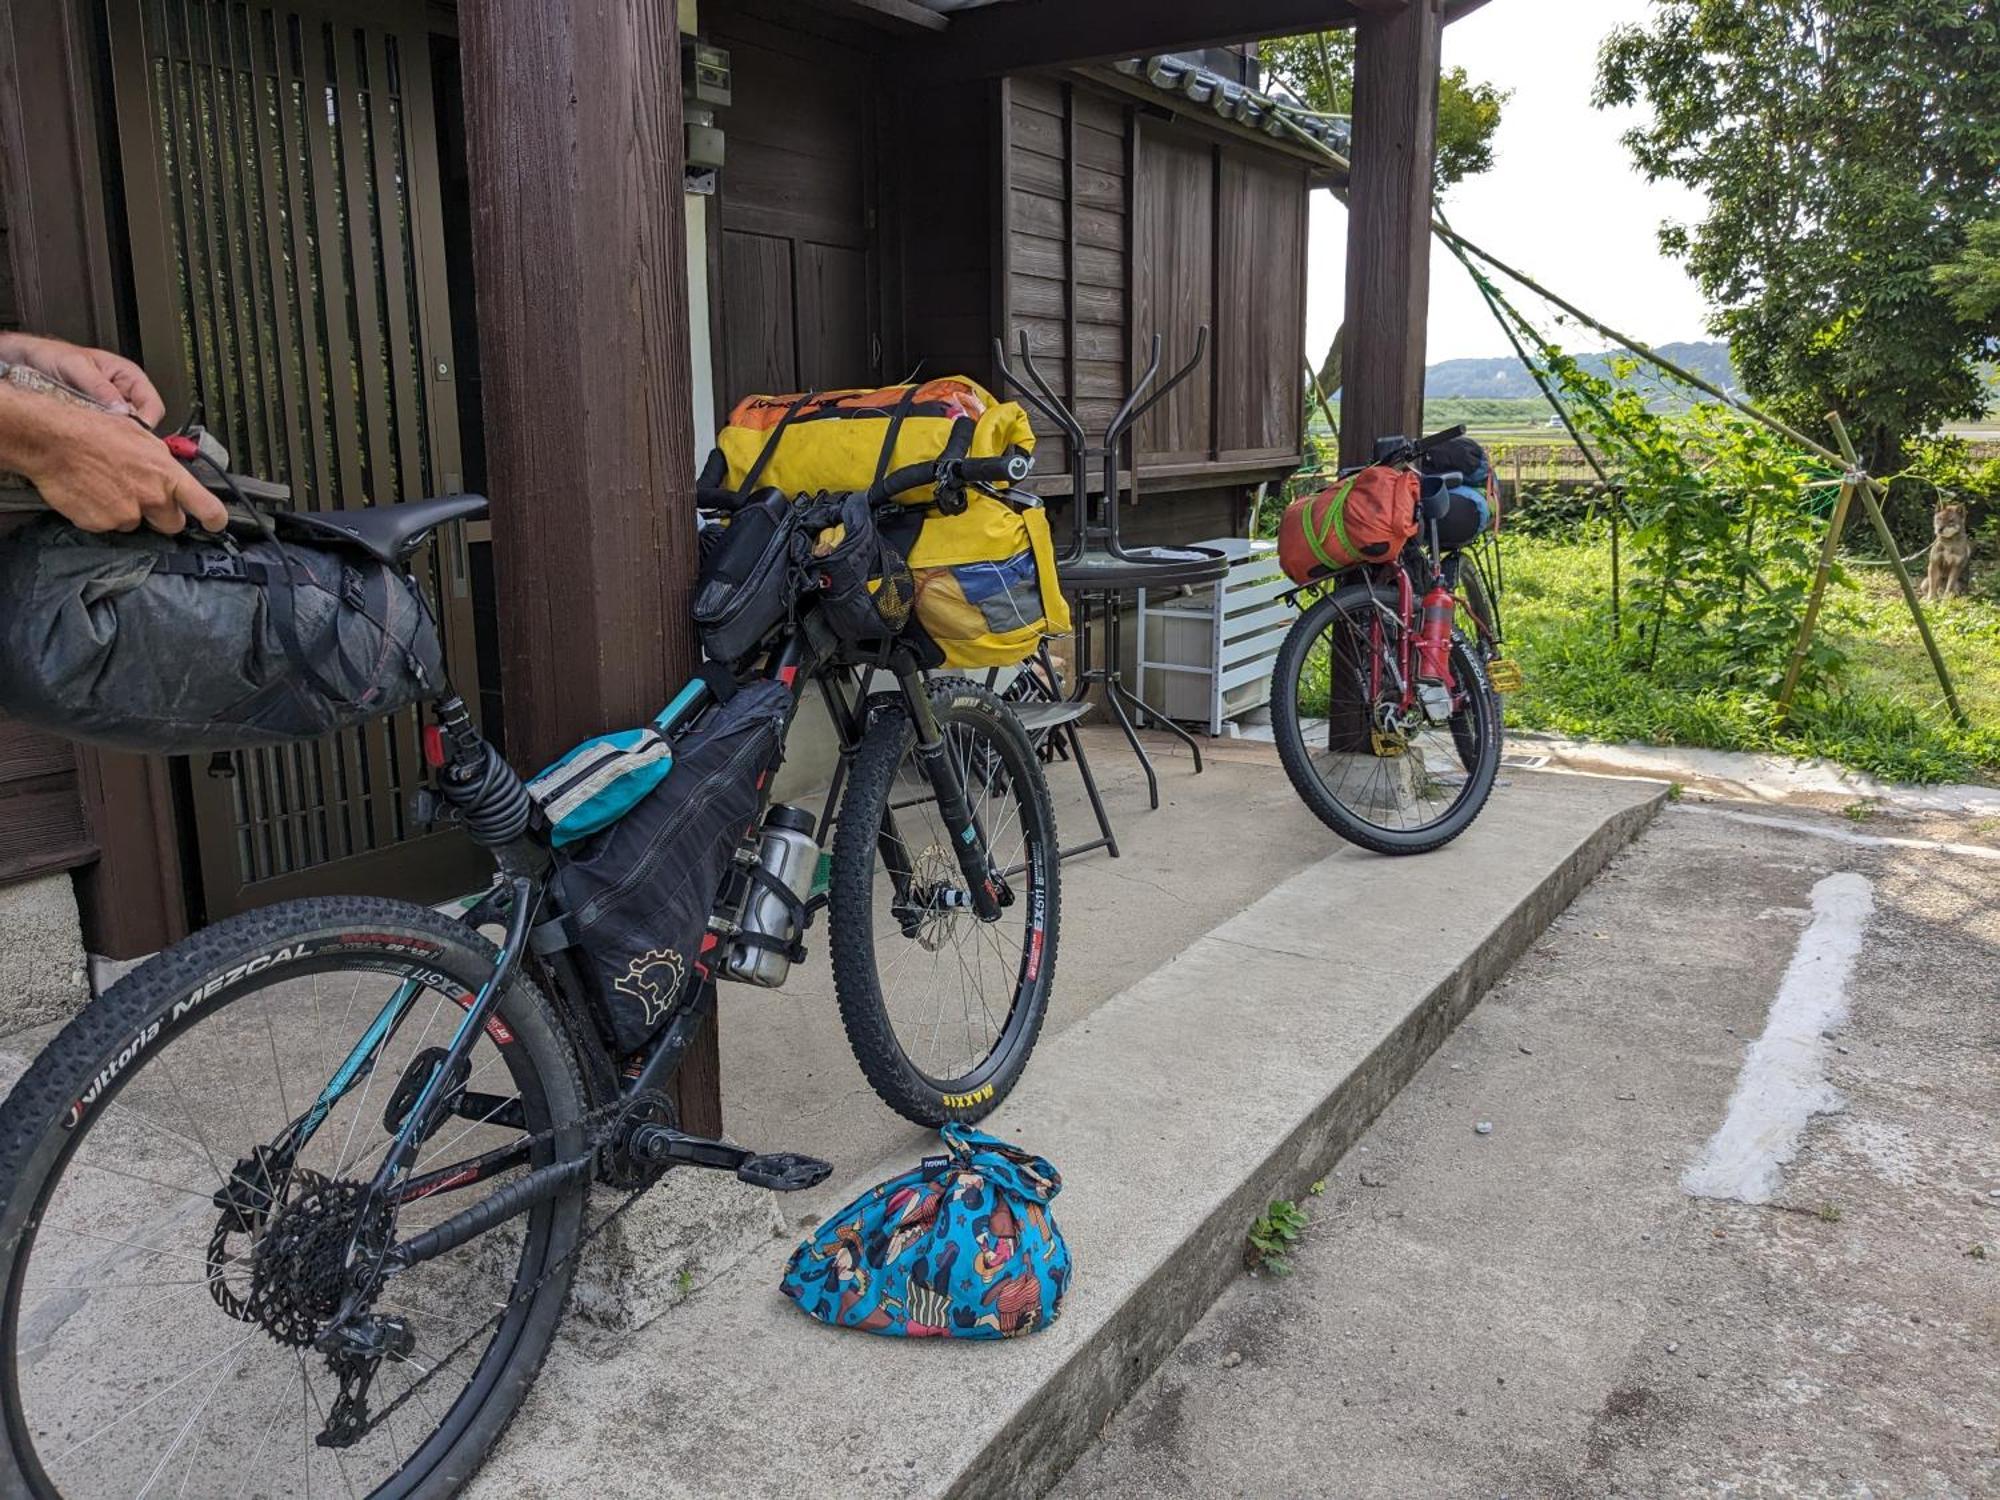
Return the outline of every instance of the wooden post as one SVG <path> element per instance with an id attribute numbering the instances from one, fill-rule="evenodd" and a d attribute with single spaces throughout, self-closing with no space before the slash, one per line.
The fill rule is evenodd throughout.
<path id="1" fill-rule="evenodd" d="M 1365 14 L 1358 23 L 1353 120 L 1355 147 L 1350 176 L 1341 456 L 1345 464 L 1366 462 L 1378 437 L 1396 433 L 1416 435 L 1422 419 L 1439 60 L 1443 20 L 1436 0 L 1415 0 L 1394 12 Z"/>
<path id="2" fill-rule="evenodd" d="M 644 0 L 494 0 L 460 10 L 467 141 L 503 672 L 511 759 L 530 770 L 590 734 L 645 722 L 691 672 L 697 659 L 687 610 L 695 563 L 693 443 L 679 39 L 674 8 Z M 683 1126 L 707 1134 L 721 1128 L 716 1049 L 712 1025 L 680 1073 Z"/>
<path id="3" fill-rule="evenodd" d="M 93 83 L 94 56 L 82 6 L 60 3 L 0 8 L 0 189 L 6 196 L 11 267 L 24 328 L 137 354 L 119 327 L 99 171 L 99 98 Z M 143 957 L 186 934 L 188 923 L 169 763 L 164 759 L 76 746 L 76 784 L 100 857 L 77 872 L 80 912 L 89 951 L 116 958 Z"/>
<path id="4" fill-rule="evenodd" d="M 1851 474 L 1841 485 L 1838 500 L 1826 535 L 1798 635 L 1778 696 L 1777 725 L 1782 727 L 1789 718 L 1797 686 L 1816 625 L 1840 538 L 1844 530 L 1856 488 Z"/>

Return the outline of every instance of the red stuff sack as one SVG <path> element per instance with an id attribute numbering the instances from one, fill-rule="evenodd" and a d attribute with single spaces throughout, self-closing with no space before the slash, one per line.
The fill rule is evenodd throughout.
<path id="1" fill-rule="evenodd" d="M 1370 466 L 1315 494 L 1295 500 L 1283 514 L 1278 537 L 1280 567 L 1297 584 L 1354 566 L 1393 561 L 1418 530 L 1419 476 L 1407 470 L 1385 466 Z"/>

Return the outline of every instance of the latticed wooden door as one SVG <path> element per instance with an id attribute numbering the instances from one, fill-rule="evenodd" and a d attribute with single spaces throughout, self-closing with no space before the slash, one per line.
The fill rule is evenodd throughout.
<path id="1" fill-rule="evenodd" d="M 460 457 L 425 6 L 422 2 L 319 5 L 229 0 L 109 0 L 117 121 L 144 357 L 174 413 L 190 409 L 227 444 L 239 470 L 290 484 L 297 507 L 327 511 L 448 493 L 460 487 Z M 234 753 L 191 765 L 203 903 L 209 919 L 274 900 L 334 889 L 435 896 L 464 881 L 473 867 L 464 841 L 411 825 L 407 799 L 423 773 L 413 710 L 310 745 Z M 465 538 L 454 533 L 433 544 L 420 572 L 445 631 L 450 672 L 467 701 L 478 702 Z"/>

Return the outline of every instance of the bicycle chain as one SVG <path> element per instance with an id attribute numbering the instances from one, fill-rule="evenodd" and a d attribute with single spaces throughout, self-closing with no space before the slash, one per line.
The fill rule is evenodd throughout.
<path id="1" fill-rule="evenodd" d="M 353 1446 L 397 1412 L 466 1349 L 506 1318 L 516 1307 L 531 1300 L 565 1266 L 657 1183 L 649 1182 L 633 1190 L 594 1227 L 587 1230 L 568 1253 L 555 1260 L 533 1284 L 514 1295 L 381 1410 L 353 1431 L 341 1447 Z M 661 1091 L 649 1091 L 621 1099 L 582 1116 L 592 1157 L 613 1140 L 616 1128 L 636 1107 L 662 1099 L 671 1109 L 671 1100 Z M 555 1127 L 524 1138 L 531 1150 L 554 1139 L 563 1127 Z"/>

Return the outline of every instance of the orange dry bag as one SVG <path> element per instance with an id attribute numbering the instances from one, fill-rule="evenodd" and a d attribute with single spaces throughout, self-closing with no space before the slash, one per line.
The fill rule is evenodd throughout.
<path id="1" fill-rule="evenodd" d="M 1416 533 L 1421 480 L 1411 471 L 1387 466 L 1370 466 L 1319 492 L 1294 501 L 1283 515 L 1278 536 L 1280 568 L 1295 582 L 1302 583 L 1359 565 L 1392 561 Z"/>

